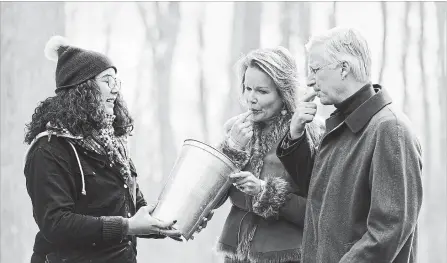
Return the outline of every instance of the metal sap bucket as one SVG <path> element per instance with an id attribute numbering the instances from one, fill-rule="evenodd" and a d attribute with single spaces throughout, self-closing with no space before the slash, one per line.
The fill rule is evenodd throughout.
<path id="1" fill-rule="evenodd" d="M 189 240 L 201 223 L 202 219 L 207 216 L 210 212 L 226 193 L 231 185 L 229 175 L 239 170 L 228 157 L 211 146 L 195 140 L 189 139 L 184 141 L 183 146 L 169 177 L 158 199 L 158 204 L 152 214 L 153 217 L 165 221 L 178 220 L 174 227 L 180 231 L 185 239 Z"/>

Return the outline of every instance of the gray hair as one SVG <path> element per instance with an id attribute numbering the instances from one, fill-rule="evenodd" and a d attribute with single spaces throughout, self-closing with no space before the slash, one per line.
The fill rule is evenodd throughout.
<path id="1" fill-rule="evenodd" d="M 283 102 L 288 112 L 295 112 L 295 106 L 296 92 L 299 87 L 299 82 L 297 66 L 295 60 L 289 51 L 285 48 L 281 46 L 274 48 L 264 48 L 253 50 L 239 60 L 236 64 L 242 93 L 245 91 L 244 83 L 245 73 L 248 67 L 256 67 L 264 72 L 272 79 Z"/>
<path id="2" fill-rule="evenodd" d="M 336 27 L 321 34 L 313 36 L 305 46 L 308 52 L 313 47 L 321 44 L 324 46 L 325 54 L 324 53 L 325 59 L 329 62 L 337 63 L 348 62 L 351 67 L 351 71 L 355 79 L 360 82 L 365 82 L 370 80 L 371 72 L 371 57 L 367 42 L 357 29 Z"/>

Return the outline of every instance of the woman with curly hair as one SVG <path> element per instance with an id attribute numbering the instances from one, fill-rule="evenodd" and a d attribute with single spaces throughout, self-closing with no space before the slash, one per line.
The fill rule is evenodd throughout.
<path id="1" fill-rule="evenodd" d="M 281 139 L 288 133 L 292 116 L 295 110 L 296 93 L 299 88 L 297 67 L 295 61 L 288 50 L 282 47 L 270 49 L 258 49 L 252 51 L 238 62 L 242 101 L 248 111 L 227 121 L 225 125 L 226 136 L 219 148 L 242 170 L 230 176 L 235 181 L 228 193 L 232 206 L 218 243 L 218 250 L 223 254 L 226 263 L 271 263 L 300 262 L 300 251 L 303 232 L 306 202 L 309 178 L 291 178 L 275 153 Z M 313 123 L 307 126 L 311 144 L 317 144 L 322 131 L 321 126 Z M 296 165 L 304 172 L 312 167 L 301 166 L 298 159 Z"/>
<path id="2" fill-rule="evenodd" d="M 136 262 L 136 235 L 151 238 L 162 238 L 168 236 L 179 241 L 180 234 L 178 230 L 172 229 L 173 222 L 162 222 L 150 216 L 155 206 L 147 204 L 136 181 L 137 174 L 127 147 L 127 139 L 133 127 L 133 121 L 120 95 L 121 81 L 116 77 L 117 70 L 108 57 L 99 53 L 68 45 L 64 37 L 56 36 L 49 40 L 45 48 L 45 53 L 48 58 L 57 61 L 56 75 L 56 95 L 48 98 L 39 104 L 35 110 L 30 123 L 26 125 L 25 142 L 31 145 L 27 153 L 24 171 L 28 193 L 32 201 L 34 218 L 39 228 L 35 241 L 31 263 L 49 262 L 107 262 L 111 263 Z"/>

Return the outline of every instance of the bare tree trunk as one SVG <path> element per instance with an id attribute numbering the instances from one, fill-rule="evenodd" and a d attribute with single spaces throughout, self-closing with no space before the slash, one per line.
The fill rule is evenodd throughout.
<path id="1" fill-rule="evenodd" d="M 144 129 L 142 124 L 142 118 L 143 110 L 141 106 L 140 89 L 137 88 L 134 95 L 132 99 L 132 103 L 133 107 L 132 115 L 135 124 L 133 134 L 135 135 L 131 138 L 132 146 L 130 150 L 131 152 L 131 156 L 135 162 L 141 155 L 145 156 L 140 152 L 142 152 L 141 148 L 133 147 L 138 143 L 141 147 L 141 142 L 142 142 L 139 138 L 139 134 L 146 134 Z M 137 67 L 137 73 L 138 71 L 136 87 L 144 87 L 144 85 L 151 86 L 142 82 L 144 70 L 146 70 L 144 61 L 148 59 L 143 55 L 141 55 L 138 60 Z M 143 47 L 140 54 L 145 54 L 146 49 L 149 44 L 147 39 L 147 35 L 146 30 L 143 37 L 144 41 Z M 139 179 L 141 184 L 141 176 Z M 143 147 L 143 149 L 147 147 Z M 143 140 L 144 141 L 148 140 Z"/>
<path id="2" fill-rule="evenodd" d="M 329 24 L 330 28 L 331 28 L 335 27 L 337 23 L 336 20 L 336 14 L 337 8 L 336 10 L 337 4 L 336 6 L 337 2 L 334 1 L 333 3 L 332 12 L 329 18 Z"/>
<path id="3" fill-rule="evenodd" d="M 438 31 L 439 41 L 438 58 L 440 70 L 438 85 L 439 97 L 438 97 L 441 108 L 441 112 L 442 114 L 447 112 L 447 94 L 446 89 L 447 85 L 446 60 L 446 30 L 447 8 L 447 4 L 444 2 L 436 2 L 437 18 Z M 446 133 L 447 131 L 445 118 L 442 118 L 442 132 L 441 132 L 444 143 L 441 143 L 441 145 L 446 145 Z M 445 147 L 442 152 L 443 152 L 444 158 L 441 158 L 441 160 L 447 160 Z"/>
<path id="4" fill-rule="evenodd" d="M 207 102 L 207 92 L 204 74 L 204 54 L 203 56 L 204 48 L 204 24 L 205 14 L 206 2 L 204 5 L 200 7 L 200 12 L 198 24 L 198 28 L 199 48 L 197 59 L 198 59 L 199 69 L 199 92 L 200 100 L 199 98 L 200 108 L 199 106 L 200 111 L 202 130 L 205 142 L 209 142 L 208 123 L 207 114 L 208 110 L 206 100 Z"/>
<path id="5" fill-rule="evenodd" d="M 172 139 L 174 139 L 170 122 L 170 95 L 171 69 L 174 51 L 178 34 L 180 18 L 179 7 L 179 2 L 167 2 L 164 4 L 168 4 L 168 13 L 163 13 L 161 5 L 163 3 L 156 2 L 157 10 L 156 19 L 159 31 L 159 44 L 156 49 L 154 59 L 156 87 L 158 87 L 158 120 L 160 125 L 160 129 L 162 160 L 162 166 L 163 176 L 168 176 L 169 174 L 176 156 L 176 150 Z"/>
<path id="6" fill-rule="evenodd" d="M 281 46 L 282 46 L 288 49 L 290 44 L 291 25 L 291 21 L 292 9 L 294 3 L 292 2 L 282 2 L 281 4 L 280 2 L 281 8 L 281 14 L 282 14 L 280 23 L 282 34 Z"/>
<path id="7" fill-rule="evenodd" d="M 253 49 L 259 48 L 260 42 L 260 30 L 262 3 L 260 2 L 234 2 L 233 31 L 231 42 L 231 58 L 229 68 L 231 83 L 230 93 L 226 103 L 226 109 L 222 117 L 223 118 L 222 123 L 231 117 L 239 113 L 241 110 L 239 97 L 242 91 L 239 88 L 239 81 L 238 76 L 235 75 L 234 66 L 235 63 L 242 55 L 247 53 Z"/>
<path id="8" fill-rule="evenodd" d="M 298 9 L 299 7 L 298 13 L 300 18 L 300 29 L 299 33 L 302 43 L 305 44 L 309 40 L 310 34 L 310 20 L 311 4 L 308 2 L 299 2 L 298 5 Z M 305 59 L 304 63 L 304 67 L 307 77 L 308 64 L 308 60 L 306 55 L 304 58 Z"/>
<path id="9" fill-rule="evenodd" d="M 179 2 L 155 2 L 151 8 L 155 8 L 155 24 L 153 27 L 149 26 L 147 20 L 148 16 L 145 8 L 144 3 L 139 3 L 138 7 L 141 15 L 142 15 L 147 36 L 150 37 L 153 53 L 154 75 L 154 86 L 157 87 L 157 117 L 160 130 L 160 149 L 162 161 L 162 166 L 163 176 L 168 176 L 176 155 L 176 150 L 173 141 L 173 137 L 172 128 L 170 122 L 170 95 L 171 69 L 174 50 L 178 34 L 180 18 L 179 7 Z"/>
<path id="10" fill-rule="evenodd" d="M 447 99 L 446 86 L 447 88 L 445 63 L 446 55 L 446 18 L 447 4 L 443 2 L 436 3 L 436 9 L 438 25 L 439 46 L 438 53 L 437 73 L 438 79 L 438 99 L 440 112 L 439 125 L 437 129 L 432 129 L 431 122 L 437 122 L 430 113 L 430 104 L 433 103 L 433 97 L 428 95 L 433 91 L 427 89 L 429 84 L 427 83 L 425 73 L 425 65 L 421 63 L 421 83 L 423 91 L 424 127 L 424 135 L 425 149 L 423 149 L 424 160 L 425 194 L 426 192 L 425 200 L 427 215 L 426 233 L 427 239 L 431 241 L 429 248 L 433 253 L 427 253 L 427 262 L 447 262 L 447 254 L 436 252 L 443 251 L 447 244 L 447 239 L 445 235 L 438 234 L 445 232 L 447 215 L 445 206 L 438 205 L 447 201 L 445 179 L 447 175 L 446 164 L 446 118 L 445 118 Z M 423 31 L 425 16 L 425 3 L 420 2 L 421 31 L 419 46 L 419 58 L 421 62 L 426 49 L 423 41 L 425 36 Z"/>
<path id="11" fill-rule="evenodd" d="M 405 2 L 405 12 L 403 24 L 404 26 L 403 39 L 402 48 L 403 48 L 401 60 L 402 73 L 403 81 L 403 110 L 408 117 L 410 113 L 409 110 L 409 101 L 410 101 L 409 97 L 407 79 L 407 56 L 409 47 L 410 33 L 410 28 L 408 24 L 408 21 L 411 4 L 410 2 Z"/>
<path id="12" fill-rule="evenodd" d="M 386 62 L 387 50 L 386 46 L 387 32 L 387 11 L 386 2 L 381 2 L 381 6 L 383 25 L 383 30 L 382 49 L 382 55 L 380 71 L 379 76 L 379 83 L 382 83 L 384 68 L 385 70 Z"/>
<path id="13" fill-rule="evenodd" d="M 1 217 L 1 245 L 0 262 L 29 262 L 35 237 L 38 229 L 33 219 L 31 202 L 26 191 L 23 161 L 25 151 L 28 147 L 23 143 L 25 123 L 31 122 L 31 116 L 39 101 L 54 95 L 55 85 L 54 75 L 56 64 L 46 59 L 43 52 L 46 43 L 53 34 L 65 35 L 65 17 L 64 2 L 0 2 L 0 18 L 1 44 L 0 48 L 1 124 L 0 132 L 1 136 L 1 170 L 0 195 Z"/>
<path id="14" fill-rule="evenodd" d="M 106 41 L 105 45 L 104 54 L 109 57 L 111 45 L 111 38 L 112 26 L 110 20 L 109 22 L 105 22 L 107 23 L 105 31 L 105 35 Z"/>
<path id="15" fill-rule="evenodd" d="M 424 32 L 425 16 L 424 3 L 420 2 L 419 8 L 420 14 L 420 32 L 418 48 L 418 53 L 420 65 L 421 75 L 421 82 L 423 106 L 424 126 L 424 141 L 425 149 L 424 153 L 425 157 L 425 163 L 429 163 L 431 159 L 431 149 L 430 139 L 431 135 L 430 110 L 430 104 L 429 100 L 425 69 L 424 58 L 424 50 L 425 46 L 424 39 Z M 431 168 L 430 165 L 426 165 L 425 168 L 427 184 L 430 185 L 429 181 L 430 181 Z"/>
<path id="16" fill-rule="evenodd" d="M 103 20 L 105 24 L 105 37 L 106 41 L 105 43 L 104 54 L 108 56 L 109 56 L 111 47 L 111 40 L 112 36 L 113 22 L 115 18 L 115 15 L 117 11 L 120 7 L 121 3 L 117 2 L 116 3 L 112 2 L 110 2 L 105 5 L 104 4 L 104 9 L 105 19 Z"/>

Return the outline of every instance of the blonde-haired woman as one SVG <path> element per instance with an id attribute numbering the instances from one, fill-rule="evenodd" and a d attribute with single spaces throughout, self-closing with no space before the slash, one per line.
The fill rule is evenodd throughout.
<path id="1" fill-rule="evenodd" d="M 247 112 L 234 117 L 227 121 L 225 125 L 226 137 L 219 147 L 242 171 L 231 176 L 234 182 L 227 195 L 233 204 L 224 226 L 218 244 L 218 251 L 223 253 L 226 263 L 246 262 L 267 263 L 300 262 L 300 252 L 309 178 L 291 178 L 275 154 L 279 142 L 288 132 L 291 118 L 295 109 L 296 92 L 299 87 L 297 67 L 295 61 L 288 50 L 282 47 L 253 50 L 238 62 L 243 105 L 247 107 Z M 307 127 L 313 145 L 318 142 L 320 127 L 313 124 Z M 312 167 L 302 167 L 304 174 Z"/>

